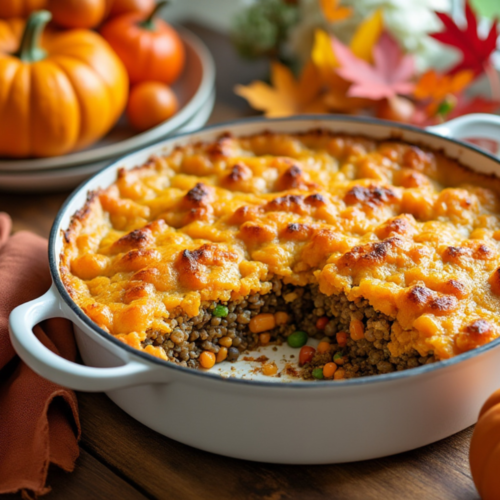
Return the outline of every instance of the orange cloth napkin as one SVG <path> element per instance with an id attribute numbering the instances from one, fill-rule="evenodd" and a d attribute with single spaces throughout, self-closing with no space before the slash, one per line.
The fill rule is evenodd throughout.
<path id="1" fill-rule="evenodd" d="M 17 357 L 10 342 L 8 330 L 8 316 L 16 306 L 40 296 L 47 291 L 51 284 L 47 255 L 47 241 L 29 232 L 20 232 L 9 238 L 12 223 L 6 214 L 0 212 L 0 494 L 21 491 L 26 495 L 42 495 L 51 490 L 45 485 L 50 462 L 67 471 L 71 471 L 79 454 L 77 441 L 80 435 L 80 428 L 76 396 L 73 391 L 61 387 L 38 376 Z M 51 319 L 35 327 L 35 334 L 48 348 L 70 360 L 75 360 L 76 348 L 71 323 L 64 319 Z"/>

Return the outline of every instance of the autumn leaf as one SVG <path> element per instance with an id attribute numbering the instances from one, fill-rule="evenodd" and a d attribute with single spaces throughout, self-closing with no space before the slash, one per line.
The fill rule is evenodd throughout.
<path id="1" fill-rule="evenodd" d="M 361 97 L 376 100 L 393 97 L 397 95 L 407 95 L 413 91 L 414 85 L 410 80 L 415 72 L 415 67 L 413 57 L 409 55 L 404 55 L 395 39 L 388 32 L 383 32 L 373 49 L 374 64 L 370 65 L 366 61 L 355 56 L 350 49 L 334 38 L 332 40 L 335 55 L 342 66 L 336 70 L 341 77 L 352 83 L 346 95 L 353 97 Z"/>
<path id="2" fill-rule="evenodd" d="M 330 35 L 322 30 L 316 30 L 315 35 L 315 39 L 312 52 L 312 59 L 319 71 L 323 83 L 328 89 L 324 97 L 324 103 L 331 110 L 343 112 L 351 112 L 363 107 L 367 104 L 367 101 L 362 99 L 349 97 L 346 95 L 350 85 L 351 84 L 337 74 L 337 69 L 339 64 L 334 54 Z"/>
<path id="3" fill-rule="evenodd" d="M 320 6 L 323 14 L 327 21 L 331 23 L 344 20 L 348 18 L 352 15 L 352 8 L 339 6 L 340 0 L 319 0 Z"/>
<path id="4" fill-rule="evenodd" d="M 305 65 L 298 81 L 293 75 L 290 69 L 276 61 L 271 67 L 271 86 L 258 80 L 246 86 L 240 85 L 235 86 L 235 93 L 246 99 L 253 108 L 264 112 L 267 117 L 282 117 L 304 113 L 326 113 L 327 109 L 320 96 L 321 82 L 317 69 L 311 61 Z"/>
<path id="5" fill-rule="evenodd" d="M 334 53 L 332 43 L 332 37 L 325 31 L 318 29 L 315 33 L 313 48 L 311 56 L 321 75 L 322 80 L 327 88 L 324 98 L 324 103 L 330 110 L 351 113 L 369 105 L 371 101 L 367 99 L 346 96 L 351 84 L 336 73 L 340 64 Z M 350 44 L 351 50 L 356 56 L 371 63 L 373 47 L 379 38 L 383 30 L 383 23 L 382 12 L 380 8 L 360 24 L 354 34 Z"/>
<path id="6" fill-rule="evenodd" d="M 373 60 L 373 49 L 380 37 L 383 31 L 383 14 L 381 9 L 377 9 L 373 14 L 362 22 L 356 30 L 350 43 L 350 48 L 353 54 L 359 58 L 371 63 Z"/>
<path id="7" fill-rule="evenodd" d="M 493 19 L 491 28 L 487 36 L 483 39 L 479 38 L 477 26 L 477 20 L 468 0 L 465 1 L 465 10 L 466 24 L 465 29 L 461 29 L 453 20 L 450 16 L 444 13 L 436 13 L 444 26 L 443 31 L 430 34 L 430 36 L 444 44 L 451 46 L 459 50 L 462 55 L 462 59 L 459 63 L 449 70 L 449 74 L 454 74 L 462 70 L 472 70 L 477 78 L 485 70 L 485 66 L 489 64 L 490 57 L 496 48 L 498 35 L 497 20 Z"/>
<path id="8" fill-rule="evenodd" d="M 416 85 L 413 93 L 416 98 L 421 100 L 426 99 L 441 100 L 450 94 L 458 94 L 474 79 L 474 73 L 470 70 L 463 70 L 453 75 L 438 74 L 435 70 L 429 70 L 421 76 Z"/>
<path id="9" fill-rule="evenodd" d="M 437 117 L 441 119 L 448 119 L 451 113 L 456 107 L 458 102 L 458 98 L 467 85 L 474 79 L 474 73 L 470 70 L 463 70 L 453 75 L 439 74 L 434 70 L 429 70 L 421 76 L 415 87 L 413 94 L 415 98 L 423 102 L 422 112 L 430 119 Z"/>
<path id="10" fill-rule="evenodd" d="M 314 35 L 314 41 L 311 56 L 312 61 L 319 70 L 325 82 L 327 82 L 330 76 L 335 73 L 335 69 L 339 66 L 338 60 L 335 56 L 331 43 L 331 38 L 329 34 L 323 30 L 317 29 Z"/>

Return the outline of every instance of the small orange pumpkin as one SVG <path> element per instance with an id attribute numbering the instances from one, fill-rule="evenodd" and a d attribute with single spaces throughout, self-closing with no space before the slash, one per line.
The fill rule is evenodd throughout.
<path id="1" fill-rule="evenodd" d="M 131 84 L 146 81 L 157 81 L 169 85 L 177 79 L 183 69 L 185 57 L 184 46 L 179 36 L 174 29 L 161 19 L 156 18 L 156 14 L 168 2 L 160 1 L 149 16 L 135 13 L 123 15 L 110 20 L 101 28 L 100 32 L 119 56 L 127 69 Z"/>
<path id="2" fill-rule="evenodd" d="M 63 28 L 74 28 L 89 29 L 98 25 L 102 22 L 107 12 L 109 0 L 47 0 L 46 7 L 52 14 L 53 21 Z"/>
<path id="3" fill-rule="evenodd" d="M 500 464 L 500 390 L 498 390 L 490 396 L 483 406 L 480 412 L 478 421 L 475 427 L 471 441 L 469 456 L 470 466 L 471 472 L 474 482 L 482 500 L 498 500 L 500 497 L 500 476 L 499 472 Z"/>
<path id="4" fill-rule="evenodd" d="M 120 61 L 102 38 L 96 33 L 84 30 L 73 30 L 44 37 L 42 48 L 39 43 L 40 36 L 51 15 L 48 11 L 37 11 L 27 19 L 20 45 L 13 29 L 11 41 L 4 39 L 0 47 L 0 156 L 21 157 L 43 157 L 59 155 L 90 145 L 104 135 L 118 119 L 125 107 L 128 94 L 128 81 L 125 69 Z M 20 48 L 13 54 L 9 52 L 16 43 Z"/>
<path id="5" fill-rule="evenodd" d="M 110 18 L 125 14 L 134 13 L 140 13 L 146 15 L 150 13 L 154 9 L 155 5 L 155 0 L 112 0 L 112 4 L 110 8 L 109 16 Z"/>
<path id="6" fill-rule="evenodd" d="M 129 99 L 126 110 L 127 117 L 132 127 L 138 131 L 144 131 L 158 125 L 173 116 L 177 111 L 179 106 L 177 98 L 173 91 L 167 85 L 157 82 L 141 82 L 131 88 Z"/>
<path id="7" fill-rule="evenodd" d="M 4 21 L 0 21 L 0 53 L 15 53 L 19 49 L 19 45 L 25 25 L 25 20 L 21 18 L 12 18 Z"/>
<path id="8" fill-rule="evenodd" d="M 26 17 L 34 11 L 44 8 L 47 0 L 0 0 L 0 18 L 7 19 L 17 17 Z"/>

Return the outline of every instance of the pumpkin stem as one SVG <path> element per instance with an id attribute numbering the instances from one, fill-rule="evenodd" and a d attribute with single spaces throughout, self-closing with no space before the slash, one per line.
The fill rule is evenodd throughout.
<path id="1" fill-rule="evenodd" d="M 52 16 L 50 12 L 45 10 L 41 10 L 32 13 L 27 20 L 22 37 L 19 49 L 15 55 L 25 62 L 36 62 L 46 57 L 46 53 L 39 45 L 41 35 L 47 23 L 51 20 Z"/>
<path id="2" fill-rule="evenodd" d="M 139 23 L 140 26 L 146 29 L 153 31 L 155 30 L 155 19 L 161 9 L 162 9 L 169 4 L 169 0 L 162 0 L 157 2 L 155 6 L 151 12 L 146 19 Z"/>

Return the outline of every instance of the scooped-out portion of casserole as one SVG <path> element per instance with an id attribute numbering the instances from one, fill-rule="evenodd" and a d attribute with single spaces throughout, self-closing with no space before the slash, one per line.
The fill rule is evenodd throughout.
<path id="1" fill-rule="evenodd" d="M 132 347 L 182 366 L 208 368 L 219 362 L 236 360 L 242 351 L 261 345 L 287 343 L 301 348 L 310 337 L 322 340 L 316 349 L 307 346 L 299 352 L 303 378 L 339 379 L 391 372 L 446 359 L 489 342 L 500 334 L 500 180 L 470 171 L 440 153 L 397 141 L 379 141 L 337 134 L 319 129 L 291 135 L 266 132 L 244 138 L 222 134 L 215 142 L 185 145 L 132 170 L 120 170 L 113 186 L 89 194 L 85 206 L 74 215 L 67 231 L 59 270 L 70 296 L 97 325 Z"/>

